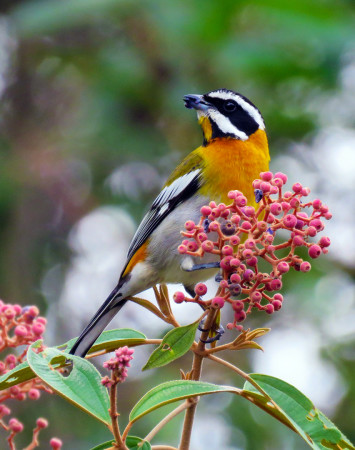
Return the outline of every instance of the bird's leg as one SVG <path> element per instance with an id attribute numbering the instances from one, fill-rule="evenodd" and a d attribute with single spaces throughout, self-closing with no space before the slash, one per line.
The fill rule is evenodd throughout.
<path id="1" fill-rule="evenodd" d="M 224 333 L 225 331 L 222 325 L 220 325 L 216 331 L 216 335 L 205 340 L 200 339 L 201 342 L 205 343 L 205 344 L 214 342 L 219 340 Z M 201 331 L 206 331 L 208 330 L 203 330 L 199 327 L 197 328 Z"/>

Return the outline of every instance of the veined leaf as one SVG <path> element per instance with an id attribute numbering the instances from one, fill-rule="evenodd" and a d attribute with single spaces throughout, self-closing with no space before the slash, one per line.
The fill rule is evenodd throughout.
<path id="1" fill-rule="evenodd" d="M 355 450 L 355 448 L 350 442 L 332 422 L 318 410 L 306 396 L 293 386 L 277 378 L 260 374 L 250 374 L 250 376 L 270 397 L 280 409 L 279 413 L 284 416 L 286 420 L 305 441 L 311 447 L 316 450 L 342 449 Z M 247 381 L 244 386 L 243 392 L 251 395 L 257 404 L 267 411 L 276 416 L 274 406 L 268 403 L 255 387 Z"/>
<path id="2" fill-rule="evenodd" d="M 27 360 L 33 372 L 61 396 L 108 426 L 111 421 L 108 410 L 110 406 L 108 394 L 106 389 L 101 383 L 101 375 L 91 363 L 83 358 L 64 353 L 55 348 L 46 348 L 42 353 L 37 353 L 33 350 L 39 345 L 40 340 L 31 345 L 27 353 Z M 69 375 L 65 377 L 55 369 L 60 365 L 64 365 L 66 359 L 73 360 L 73 367 Z"/>
<path id="3" fill-rule="evenodd" d="M 158 348 L 154 350 L 145 366 L 141 370 L 145 370 L 157 367 L 161 367 L 182 356 L 189 350 L 194 340 L 199 321 L 197 321 L 189 325 L 172 329 L 166 334 Z"/>
<path id="4" fill-rule="evenodd" d="M 165 405 L 184 399 L 198 396 L 224 392 L 238 393 L 241 391 L 236 388 L 228 386 L 220 386 L 205 382 L 186 380 L 176 380 L 163 383 L 155 387 L 146 393 L 133 408 L 130 414 L 130 421 L 134 422 L 143 416 L 156 409 Z"/>

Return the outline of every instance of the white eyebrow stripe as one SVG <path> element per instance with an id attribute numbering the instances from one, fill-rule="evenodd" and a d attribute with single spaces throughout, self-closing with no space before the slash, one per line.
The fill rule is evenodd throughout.
<path id="1" fill-rule="evenodd" d="M 244 141 L 248 139 L 248 135 L 242 131 L 232 124 L 230 120 L 218 111 L 214 109 L 208 109 L 207 114 L 211 120 L 215 122 L 217 126 L 222 132 L 227 134 L 231 134 L 240 139 Z"/>
<path id="2" fill-rule="evenodd" d="M 223 100 L 233 100 L 239 104 L 243 109 L 249 113 L 249 114 L 255 121 L 258 125 L 260 129 L 265 130 L 265 124 L 263 119 L 259 111 L 253 106 L 247 102 L 242 98 L 238 95 L 231 92 L 216 91 L 208 94 L 209 97 L 219 98 Z"/>

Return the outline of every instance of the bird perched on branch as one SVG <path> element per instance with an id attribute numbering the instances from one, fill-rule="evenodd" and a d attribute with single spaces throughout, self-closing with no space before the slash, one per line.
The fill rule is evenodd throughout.
<path id="1" fill-rule="evenodd" d="M 184 99 L 186 108 L 197 110 L 198 119 L 203 131 L 203 144 L 188 155 L 172 173 L 139 226 L 134 236 L 129 249 L 126 263 L 116 286 L 78 338 L 69 353 L 84 356 L 108 324 L 123 306 L 129 297 L 160 283 L 182 283 L 190 293 L 196 283 L 207 279 L 217 272 L 218 263 L 207 259 L 197 262 L 192 256 L 179 254 L 177 247 L 181 242 L 180 232 L 184 227 L 185 221 L 189 218 L 198 222 L 201 216 L 200 209 L 212 199 L 219 202 L 228 202 L 228 191 L 235 189 L 242 191 L 250 204 L 255 203 L 252 181 L 258 177 L 261 171 L 268 171 L 269 159 L 269 151 L 264 121 L 259 110 L 245 97 L 230 90 L 220 89 L 201 95 L 186 95 Z"/>

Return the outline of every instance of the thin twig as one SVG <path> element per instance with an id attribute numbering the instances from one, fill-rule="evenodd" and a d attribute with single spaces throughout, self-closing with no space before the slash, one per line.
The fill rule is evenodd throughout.
<path id="1" fill-rule="evenodd" d="M 207 330 L 202 332 L 199 343 L 192 346 L 195 351 L 192 368 L 189 379 L 197 381 L 200 379 L 203 360 L 206 355 L 204 354 L 205 350 L 205 344 L 203 341 L 207 339 L 210 331 L 214 323 L 217 312 L 215 309 L 210 309 L 203 327 Z M 189 406 L 186 411 L 182 434 L 179 447 L 179 450 L 189 450 L 192 429 L 195 413 L 198 401 L 198 396 L 187 400 Z"/>
<path id="2" fill-rule="evenodd" d="M 111 419 L 112 427 L 112 432 L 114 436 L 116 442 L 117 443 L 113 446 L 121 450 L 128 450 L 125 444 L 122 439 L 119 428 L 118 421 L 118 417 L 119 415 L 117 411 L 117 383 L 114 383 L 110 388 L 110 409 L 109 411 Z"/>
<path id="3" fill-rule="evenodd" d="M 149 442 L 166 424 L 181 412 L 188 408 L 190 404 L 186 401 L 185 401 L 171 412 L 154 427 L 150 432 L 150 433 L 143 439 Z"/>

